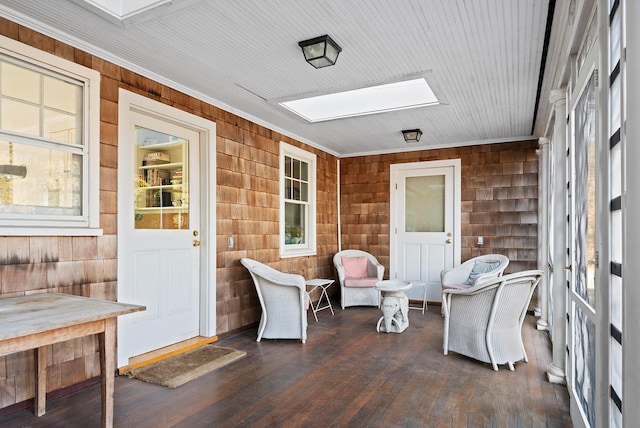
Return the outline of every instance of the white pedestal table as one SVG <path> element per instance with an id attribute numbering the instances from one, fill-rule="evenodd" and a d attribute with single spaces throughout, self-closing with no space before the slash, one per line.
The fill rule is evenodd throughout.
<path id="1" fill-rule="evenodd" d="M 375 288 L 382 292 L 382 300 L 381 307 L 383 315 L 379 320 L 376 328 L 378 332 L 383 331 L 388 333 L 392 332 L 397 333 L 403 332 L 409 325 L 408 313 L 409 311 L 408 298 L 404 292 L 412 287 L 412 283 L 407 281 L 388 280 L 384 280 L 376 283 Z"/>

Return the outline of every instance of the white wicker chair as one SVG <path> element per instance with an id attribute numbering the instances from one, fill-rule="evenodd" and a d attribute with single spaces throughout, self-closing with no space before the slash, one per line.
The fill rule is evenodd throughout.
<path id="1" fill-rule="evenodd" d="M 469 259 L 457 267 L 446 269 L 441 272 L 441 279 L 442 289 L 466 289 L 491 279 L 501 276 L 509 263 L 509 259 L 505 256 L 500 254 L 488 254 Z"/>
<path id="2" fill-rule="evenodd" d="M 333 258 L 333 262 L 337 272 L 341 294 L 341 304 L 342 310 L 349 306 L 380 306 L 380 292 L 374 287 L 376 283 L 383 280 L 384 272 L 384 266 L 380 264 L 374 256 L 362 250 L 344 250 L 335 254 Z M 342 262 L 343 257 L 347 258 L 360 257 L 367 257 L 368 261 L 367 266 L 367 277 L 355 279 L 346 278 L 345 269 Z"/>
<path id="3" fill-rule="evenodd" d="M 533 292 L 543 273 L 537 269 L 505 275 L 464 290 L 447 289 L 443 291 L 444 333 L 443 347 L 445 356 L 451 351 L 491 364 L 494 370 L 498 371 L 498 364 L 508 364 L 510 370 L 514 371 L 514 362 L 522 360 L 528 361 L 522 338 L 522 326 Z"/>
<path id="4" fill-rule="evenodd" d="M 309 303 L 309 297 L 306 291 L 305 279 L 302 275 L 284 273 L 249 258 L 242 258 L 241 263 L 250 273 L 255 286 L 262 310 L 262 314 L 258 330 L 257 343 L 263 338 L 272 339 L 301 339 L 302 343 L 306 343 L 307 333 L 307 311 Z"/>

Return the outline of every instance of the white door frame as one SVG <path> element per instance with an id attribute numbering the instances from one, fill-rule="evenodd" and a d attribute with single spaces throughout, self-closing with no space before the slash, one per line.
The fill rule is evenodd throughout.
<path id="1" fill-rule="evenodd" d="M 461 260 L 461 159 L 447 159 L 449 160 L 428 161 L 397 164 L 390 165 L 390 252 L 389 257 L 390 263 L 389 272 L 395 272 L 397 260 L 395 256 L 397 248 L 397 237 L 393 229 L 397 221 L 396 217 L 397 211 L 394 205 L 395 201 L 393 185 L 397 182 L 399 173 L 404 171 L 448 167 L 453 167 L 454 173 L 454 198 L 453 220 L 454 224 L 453 241 L 453 260 L 454 266 L 460 264 Z"/>
<path id="2" fill-rule="evenodd" d="M 126 156 L 127 147 L 123 147 L 130 138 L 130 130 L 133 125 L 129 112 L 133 111 L 175 123 L 198 132 L 200 136 L 200 214 L 201 219 L 200 224 L 200 282 L 199 335 L 209 337 L 216 335 L 216 172 L 216 123 L 134 93 L 121 89 L 119 91 L 118 116 L 118 141 L 121 146 L 118 151 L 119 156 Z M 121 181 L 118 186 L 118 207 L 126 206 L 126 198 L 132 198 L 133 185 Z M 118 368 L 126 365 L 130 356 L 126 356 L 126 350 L 118 348 Z M 124 286 L 118 280 L 118 301 L 127 295 Z M 118 223 L 126 222 L 127 213 L 118 211 Z M 118 254 L 126 254 L 121 249 L 122 241 L 118 233 Z M 124 278 L 120 261 L 118 267 L 118 278 Z"/>

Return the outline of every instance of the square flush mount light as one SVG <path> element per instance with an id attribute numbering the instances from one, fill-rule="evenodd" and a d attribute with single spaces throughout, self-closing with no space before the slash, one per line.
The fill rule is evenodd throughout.
<path id="1" fill-rule="evenodd" d="M 310 122 L 318 122 L 365 115 L 435 105 L 439 103 L 432 90 L 424 78 L 419 78 L 410 80 L 374 86 L 317 96 L 282 102 L 280 105 Z"/>
<path id="2" fill-rule="evenodd" d="M 302 50 L 307 62 L 317 69 L 333 65 L 336 63 L 339 54 L 342 50 L 340 46 L 327 35 L 323 35 L 309 40 L 302 41 L 298 43 Z"/>
<path id="3" fill-rule="evenodd" d="M 402 132 L 405 142 L 410 143 L 414 143 L 419 142 L 420 138 L 421 138 L 422 132 L 420 129 L 413 129 L 411 130 L 403 130 Z"/>

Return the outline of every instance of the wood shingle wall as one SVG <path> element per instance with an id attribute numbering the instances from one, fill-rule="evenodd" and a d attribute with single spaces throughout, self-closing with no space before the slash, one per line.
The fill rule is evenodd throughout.
<path id="1" fill-rule="evenodd" d="M 462 215 L 461 222 L 462 246 L 461 261 L 483 254 L 496 253 L 504 254 L 511 259 L 506 272 L 512 272 L 536 268 L 537 225 L 538 161 L 536 153 L 537 141 L 520 142 L 462 147 L 349 158 L 341 159 L 341 235 L 343 249 L 361 249 L 374 254 L 387 269 L 388 277 L 390 235 L 390 166 L 394 164 L 461 158 L 461 189 Z M 480 247 L 475 244 L 477 236 L 484 236 L 484 245 Z"/>

